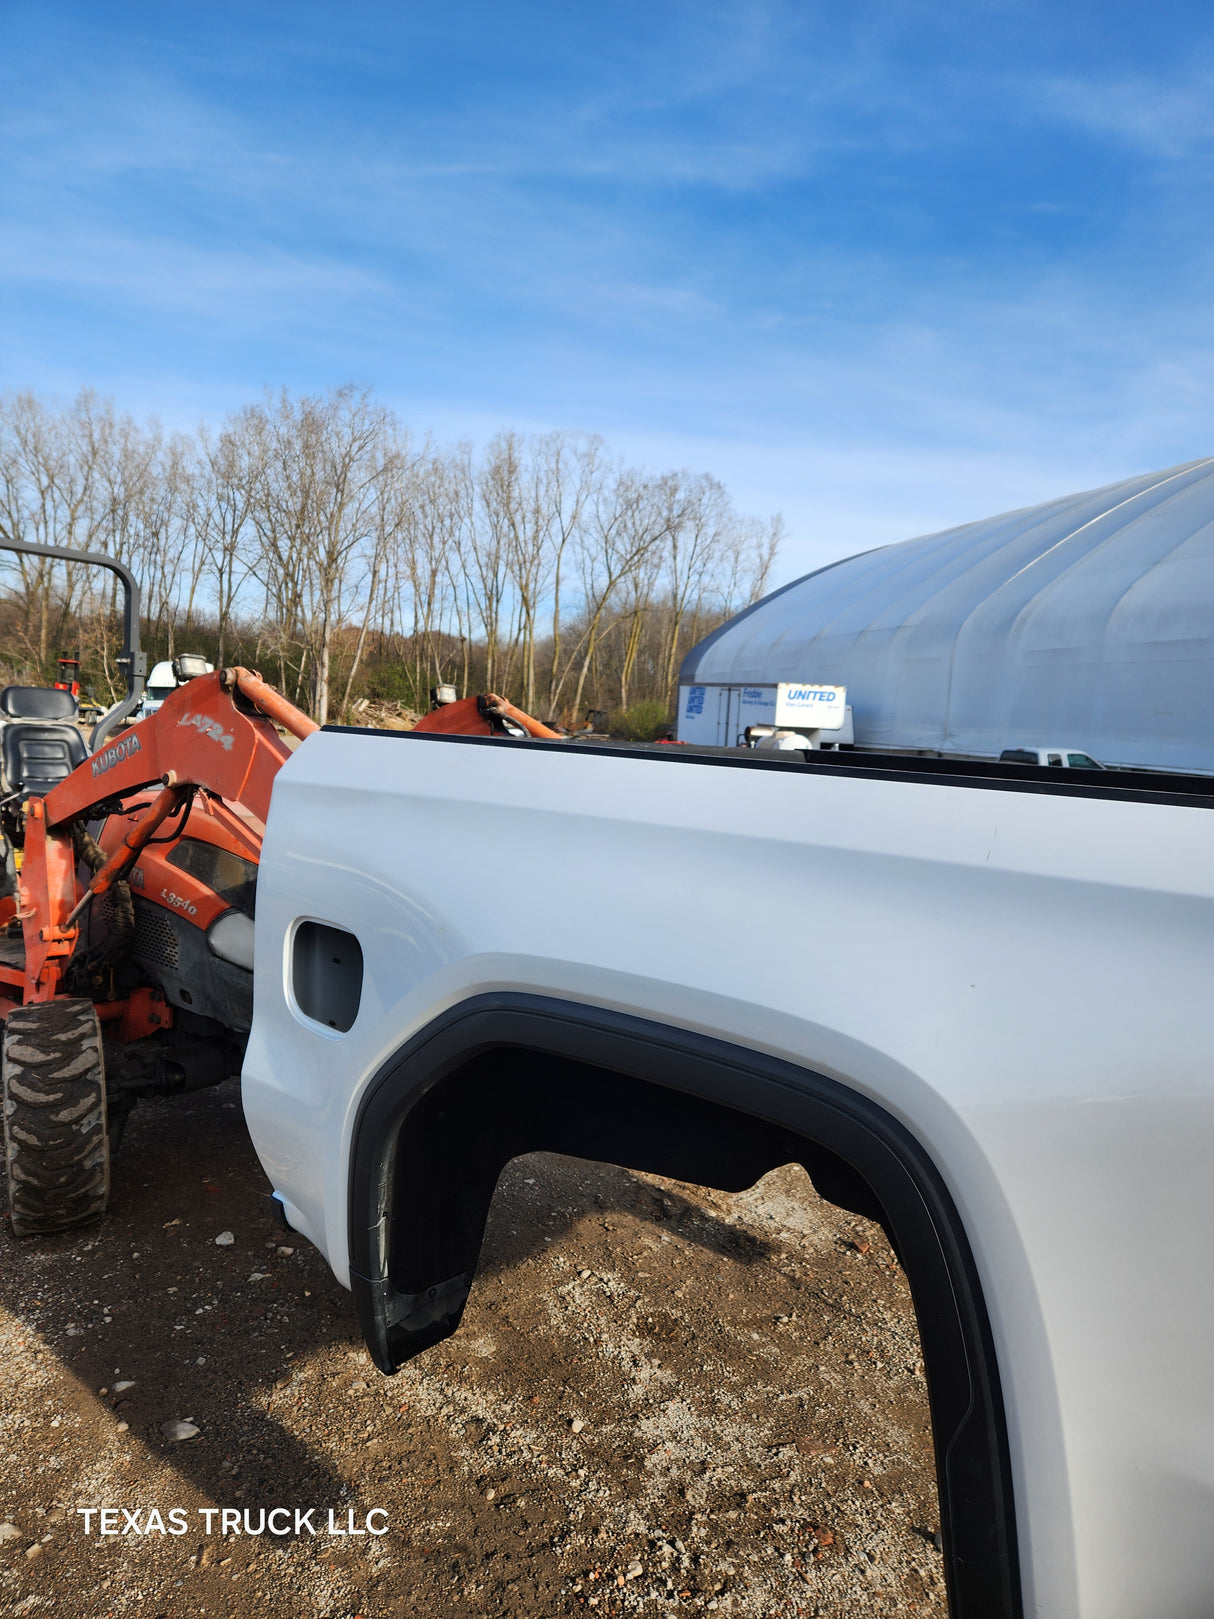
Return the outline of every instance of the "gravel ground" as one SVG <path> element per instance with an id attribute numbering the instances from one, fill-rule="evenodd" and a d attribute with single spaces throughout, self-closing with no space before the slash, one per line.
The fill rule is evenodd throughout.
<path id="1" fill-rule="evenodd" d="M 818 1201 L 800 1168 L 777 1170 L 746 1194 L 731 1196 L 576 1160 L 537 1155 L 511 1164 L 495 1199 L 479 1277 L 460 1333 L 385 1380 L 363 1352 L 347 1295 L 307 1243 L 278 1230 L 232 1086 L 136 1111 L 116 1161 L 113 1211 L 99 1227 L 54 1239 L 3 1240 L 0 1331 L 7 1372 L 1 1397 L 0 1608 L 14 1615 L 254 1616 L 263 1619 L 489 1616 L 529 1619 L 581 1614 L 879 1615 L 945 1613 L 928 1412 L 909 1290 L 880 1229 Z M 286 1506 L 290 1534 L 223 1533 L 218 1509 L 259 1515 Z M 77 1509 L 113 1508 L 112 1535 Z"/>

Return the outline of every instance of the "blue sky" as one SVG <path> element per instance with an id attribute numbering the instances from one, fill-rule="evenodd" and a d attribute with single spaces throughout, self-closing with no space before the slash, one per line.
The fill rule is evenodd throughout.
<path id="1" fill-rule="evenodd" d="M 1201 4 L 970 3 L 498 3 L 109 5 L 7 0 L 0 10 L 0 386 L 65 396 L 85 384 L 176 427 L 217 418 L 272 385 L 312 391 L 349 378 L 370 383 L 420 431 L 482 440 L 502 425 L 594 431 L 643 464 L 712 470 L 757 514 L 783 509 L 791 532 L 779 580 L 848 552 L 1213 452 L 1214 10 Z"/>

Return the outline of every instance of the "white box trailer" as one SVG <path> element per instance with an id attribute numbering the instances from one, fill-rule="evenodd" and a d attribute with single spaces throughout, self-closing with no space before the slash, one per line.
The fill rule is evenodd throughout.
<path id="1" fill-rule="evenodd" d="M 678 741 L 715 746 L 741 745 L 747 726 L 764 725 L 803 732 L 811 746 L 821 742 L 850 743 L 854 740 L 850 707 L 846 705 L 846 687 L 796 682 L 781 682 L 757 685 L 692 684 L 680 687 L 677 726 Z"/>

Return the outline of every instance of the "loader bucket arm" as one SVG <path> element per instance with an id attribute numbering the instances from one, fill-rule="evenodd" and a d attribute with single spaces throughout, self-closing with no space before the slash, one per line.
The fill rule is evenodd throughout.
<path id="1" fill-rule="evenodd" d="M 203 788 L 231 804 L 239 803 L 263 822 L 267 817 L 274 776 L 291 752 L 270 721 L 277 720 L 301 739 L 319 728 L 252 672 L 237 667 L 200 676 L 176 687 L 156 713 L 124 731 L 48 793 L 44 801 L 48 830 L 72 821 L 102 803 L 168 779 L 167 785 Z"/>
<path id="2" fill-rule="evenodd" d="M 177 812 L 196 788 L 265 824 L 275 777 L 291 753 L 276 724 L 302 740 L 320 728 L 256 674 L 238 667 L 201 675 L 176 688 L 153 715 L 119 732 L 42 798 L 31 796 L 25 803 L 25 860 L 17 886 L 25 949 L 22 995 L 25 1005 L 55 998 L 79 938 L 79 916 L 88 903 L 123 878 L 159 825 Z M 79 893 L 72 830 L 78 822 L 155 785 L 161 788 L 123 842 Z M 494 695 L 453 704 L 437 711 L 421 729 L 460 734 L 492 734 L 505 717 L 530 737 L 552 737 L 556 734 Z"/>
<path id="3" fill-rule="evenodd" d="M 72 824 L 105 804 L 159 783 L 183 799 L 190 788 L 201 788 L 232 805 L 238 805 L 264 823 L 275 776 L 291 752 L 271 722 L 275 720 L 301 739 L 319 728 L 256 675 L 244 669 L 231 669 L 200 676 L 175 689 L 155 714 L 119 734 L 42 798 L 32 797 L 26 803 L 26 858 L 18 884 L 25 948 L 25 1004 L 53 998 L 76 944 L 81 896 L 76 891 Z M 160 814 L 168 807 L 163 793 L 157 801 Z"/>
<path id="4" fill-rule="evenodd" d="M 503 719 L 513 721 L 518 729 L 535 739 L 564 740 L 559 734 L 496 694 L 490 694 L 470 697 L 436 708 L 422 718 L 414 728 L 416 732 L 487 736 L 501 733 L 500 723 Z"/>

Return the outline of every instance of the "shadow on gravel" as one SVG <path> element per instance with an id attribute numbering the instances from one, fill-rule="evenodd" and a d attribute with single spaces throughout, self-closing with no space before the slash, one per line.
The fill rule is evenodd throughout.
<path id="1" fill-rule="evenodd" d="M 304 1395 L 295 1371 L 314 1350 L 337 1345 L 362 1350 L 349 1296 L 306 1240 L 281 1230 L 244 1124 L 237 1085 L 135 1109 L 115 1161 L 110 1212 L 101 1224 L 55 1238 L 15 1240 L 6 1230 L 0 1276 L 0 1303 L 48 1346 L 89 1395 L 211 1502 L 255 1506 L 338 1500 L 344 1480 L 274 1419 L 275 1403 L 324 1397 L 313 1383 Z M 591 1219 L 611 1233 L 613 1219 L 630 1216 L 656 1225 L 724 1260 L 753 1265 L 771 1259 L 773 1246 L 719 1219 L 672 1191 L 655 1189 L 623 1170 L 545 1154 L 513 1161 L 505 1170 L 494 1201 L 478 1276 L 503 1275 L 532 1254 L 579 1250 L 576 1228 Z M 186 1420 L 199 1427 L 198 1437 L 175 1443 L 163 1436 L 163 1424 Z M 379 1378 L 367 1363 L 358 1374 Z"/>
<path id="2" fill-rule="evenodd" d="M 323 1259 L 305 1240 L 281 1231 L 243 1121 L 235 1083 L 215 1090 L 135 1109 L 115 1161 L 110 1212 L 101 1224 L 55 1238 L 6 1240 L 0 1285 L 0 1302 L 52 1346 L 64 1365 L 94 1395 L 118 1381 L 133 1381 L 132 1389 L 101 1397 L 130 1429 L 213 1499 L 271 1501 L 306 1486 L 309 1493 L 329 1499 L 340 1483 L 317 1458 L 287 1435 L 264 1406 L 292 1393 L 277 1388 L 311 1349 L 336 1343 L 361 1344 L 347 1292 L 336 1283 Z M 582 1220 L 628 1215 L 662 1226 L 720 1257 L 747 1264 L 769 1260 L 772 1246 L 708 1214 L 676 1193 L 656 1190 L 624 1170 L 603 1171 L 572 1158 L 517 1159 L 506 1169 L 494 1203 L 514 1208 L 512 1231 L 495 1215 L 482 1256 L 481 1275 L 507 1271 L 529 1255 L 565 1245 Z M 174 1444 L 162 1437 L 161 1424 L 188 1417 L 201 1429 L 199 1438 Z M 225 1231 L 234 1236 L 231 1245 L 215 1245 Z"/>
<path id="3" fill-rule="evenodd" d="M 632 1183 L 632 1194 L 621 1200 L 621 1209 L 656 1224 L 668 1226 L 686 1241 L 722 1258 L 745 1265 L 770 1263 L 777 1251 L 776 1246 L 767 1241 L 716 1217 L 696 1203 L 669 1189 L 660 1190 L 645 1183 L 636 1181 L 625 1171 Z"/>
<path id="4" fill-rule="evenodd" d="M 639 1179 L 628 1169 L 546 1152 L 512 1160 L 503 1171 L 495 1196 L 477 1274 L 496 1274 L 536 1254 L 557 1248 L 586 1219 L 597 1219 L 610 1233 L 612 1216 L 628 1216 L 660 1228 L 718 1258 L 744 1265 L 769 1264 L 778 1252 L 775 1245 L 720 1218 L 670 1188 L 659 1188 Z M 517 1210 L 526 1225 L 508 1234 L 502 1229 L 499 1206 L 504 1198 L 514 1204 L 522 1193 L 532 1193 Z"/>
<path id="5" fill-rule="evenodd" d="M 347 1295 L 307 1243 L 282 1231 L 275 1220 L 266 1182 L 248 1140 L 235 1083 L 169 1103 L 141 1105 L 133 1114 L 115 1161 L 110 1214 L 99 1224 L 57 1237 L 14 1240 L 6 1222 L 0 1276 L 0 1304 L 51 1348 L 86 1393 L 129 1425 L 129 1432 L 212 1502 L 240 1507 L 338 1500 L 344 1481 L 273 1418 L 273 1401 L 292 1398 L 292 1366 L 320 1345 L 359 1342 Z M 162 1425 L 188 1419 L 200 1430 L 197 1437 L 175 1443 L 164 1436 Z M 234 1240 L 218 1246 L 214 1239 L 227 1231 Z"/>
<path id="6" fill-rule="evenodd" d="M 655 1187 L 623 1167 L 555 1153 L 534 1153 L 509 1161 L 496 1186 L 477 1277 L 495 1276 L 541 1253 L 578 1253 L 578 1227 L 590 1218 L 610 1233 L 617 1229 L 613 1221 L 627 1217 L 644 1222 L 731 1264 L 769 1264 L 778 1253 L 773 1244 L 720 1218 L 669 1187 Z M 634 1239 L 620 1227 L 622 1247 Z"/>

